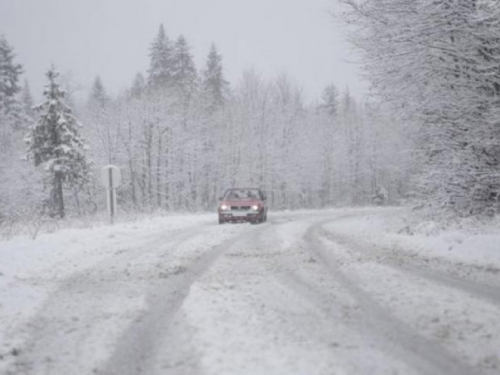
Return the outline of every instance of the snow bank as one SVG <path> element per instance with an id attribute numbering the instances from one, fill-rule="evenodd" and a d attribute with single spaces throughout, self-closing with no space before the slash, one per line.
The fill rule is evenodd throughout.
<path id="1" fill-rule="evenodd" d="M 388 208 L 370 212 L 362 218 L 356 217 L 329 224 L 325 227 L 335 233 L 357 237 L 360 241 L 390 248 L 411 252 L 430 257 L 446 258 L 451 261 L 493 268 L 500 269 L 500 217 L 487 222 L 471 221 L 464 220 L 445 227 L 436 222 L 421 219 L 418 215 L 404 208 Z"/>

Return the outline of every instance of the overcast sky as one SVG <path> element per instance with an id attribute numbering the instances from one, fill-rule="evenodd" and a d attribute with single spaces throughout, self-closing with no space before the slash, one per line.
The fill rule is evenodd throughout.
<path id="1" fill-rule="evenodd" d="M 367 86 L 361 81 L 354 51 L 346 41 L 342 25 L 327 13 L 336 7 L 336 0 L 0 0 L 0 31 L 14 48 L 17 55 L 17 61 L 22 64 L 34 95 L 39 98 L 45 80 L 44 73 L 53 62 L 63 74 L 71 74 L 75 83 L 88 90 L 95 76 L 99 75 L 108 91 L 114 94 L 129 86 L 137 72 L 147 73 L 149 47 L 162 22 L 168 36 L 174 40 L 182 33 L 190 45 L 198 67 L 203 65 L 211 43 L 214 42 L 222 55 L 226 78 L 233 84 L 237 83 L 244 69 L 253 68 L 269 79 L 284 71 L 303 87 L 306 98 L 311 100 L 319 96 L 326 84 L 335 83 L 342 91 L 347 85 L 355 96 L 363 95 Z"/>

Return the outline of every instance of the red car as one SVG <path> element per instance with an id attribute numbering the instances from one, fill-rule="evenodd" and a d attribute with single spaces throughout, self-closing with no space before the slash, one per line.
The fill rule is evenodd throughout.
<path id="1" fill-rule="evenodd" d="M 249 222 L 255 224 L 267 221 L 267 215 L 266 196 L 260 189 L 254 188 L 233 188 L 227 190 L 222 198 L 218 208 L 219 224 L 223 224 L 227 222 Z"/>

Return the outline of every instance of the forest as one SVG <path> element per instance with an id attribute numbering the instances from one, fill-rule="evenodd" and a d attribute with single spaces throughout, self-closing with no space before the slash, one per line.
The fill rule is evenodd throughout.
<path id="1" fill-rule="evenodd" d="M 322 97 L 306 101 L 299 82 L 284 73 L 269 81 L 252 69 L 244 71 L 236 83 L 225 80 L 223 53 L 213 44 L 202 67 L 196 67 L 189 42 L 182 36 L 167 36 L 162 24 L 150 40 L 148 70 L 129 78 L 129 88 L 115 96 L 108 94 L 104 77 L 96 77 L 86 100 L 77 100 L 54 66 L 47 67 L 46 86 L 41 103 L 35 103 L 27 81 L 23 80 L 23 64 L 16 59 L 15 49 L 4 36 L 0 40 L 0 226 L 45 217 L 53 218 L 91 216 L 106 210 L 105 191 L 99 180 L 101 167 L 112 163 L 121 169 L 123 183 L 117 191 L 119 210 L 126 212 L 182 212 L 213 211 L 224 189 L 237 186 L 258 187 L 267 192 L 271 209 L 293 209 L 410 203 L 432 215 L 443 217 L 491 216 L 498 213 L 500 188 L 500 11 L 496 1 L 456 0 L 341 0 L 348 10 L 340 15 L 348 28 L 352 28 L 351 41 L 362 53 L 362 62 L 371 85 L 371 96 L 364 98 L 353 97 L 347 89 L 326 81 Z"/>

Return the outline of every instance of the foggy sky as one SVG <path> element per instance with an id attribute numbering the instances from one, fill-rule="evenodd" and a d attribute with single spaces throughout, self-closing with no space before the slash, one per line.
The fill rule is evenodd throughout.
<path id="1" fill-rule="evenodd" d="M 147 73 L 149 47 L 162 22 L 170 39 L 175 39 L 182 33 L 190 45 L 198 68 L 203 67 L 210 45 L 213 41 L 222 55 L 226 77 L 233 85 L 237 83 L 244 69 L 253 68 L 268 79 L 285 72 L 301 85 L 308 100 L 318 98 L 326 84 L 335 83 L 342 91 L 348 85 L 352 94 L 359 96 L 366 91 L 366 84 L 361 81 L 358 65 L 349 62 L 357 60 L 352 48 L 346 41 L 342 25 L 327 13 L 337 6 L 334 0 L 0 0 L 0 31 L 14 48 L 17 62 L 23 65 L 25 72 L 21 78 L 28 80 L 34 97 L 40 98 L 45 79 L 44 74 L 53 62 L 61 73 L 72 78 L 74 84 L 82 87 L 81 94 L 85 95 L 95 77 L 99 75 L 110 93 L 115 94 L 128 87 L 137 72 Z"/>

